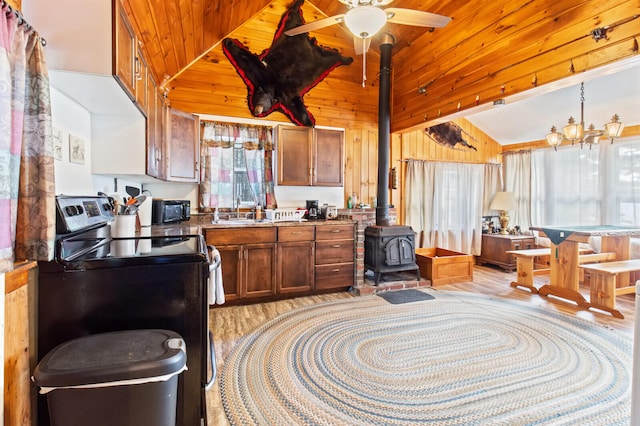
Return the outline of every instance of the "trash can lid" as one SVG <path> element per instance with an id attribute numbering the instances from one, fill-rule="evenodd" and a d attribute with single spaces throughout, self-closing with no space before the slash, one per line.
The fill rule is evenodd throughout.
<path id="1" fill-rule="evenodd" d="M 151 378 L 181 372 L 186 365 L 186 345 L 179 334 L 168 330 L 147 329 L 143 330 L 130 330 L 91 335 L 68 341 L 59 345 L 50 351 L 40 362 L 34 371 L 33 380 L 39 387 L 56 387 L 86 385 L 134 379 Z"/>

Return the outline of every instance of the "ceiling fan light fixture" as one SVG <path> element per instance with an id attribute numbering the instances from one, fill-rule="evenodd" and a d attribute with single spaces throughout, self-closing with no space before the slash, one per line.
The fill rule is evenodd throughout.
<path id="1" fill-rule="evenodd" d="M 374 36 L 378 32 L 380 31 L 387 21 L 387 14 L 381 9 L 374 6 L 361 6 L 349 10 L 344 17 L 344 22 L 349 30 L 357 37 L 366 38 Z"/>

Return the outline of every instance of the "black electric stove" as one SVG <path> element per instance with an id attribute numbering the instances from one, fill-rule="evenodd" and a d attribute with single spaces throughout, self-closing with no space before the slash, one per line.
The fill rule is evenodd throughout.
<path id="1" fill-rule="evenodd" d="M 179 377 L 177 424 L 185 426 L 199 426 L 206 423 L 205 391 L 215 378 L 215 360 L 208 327 L 207 285 L 212 264 L 202 235 L 180 235 L 125 238 L 111 238 L 110 223 L 115 219 L 107 197 L 83 197 L 57 196 L 57 231 L 54 261 L 39 263 L 38 303 L 38 361 L 59 344 L 78 337 L 105 332 L 138 329 L 167 329 L 179 333 L 185 341 L 187 352 L 187 370 Z M 45 398 L 39 398 L 39 425 L 49 425 Z M 208 378 L 207 367 L 211 361 L 212 377 Z"/>

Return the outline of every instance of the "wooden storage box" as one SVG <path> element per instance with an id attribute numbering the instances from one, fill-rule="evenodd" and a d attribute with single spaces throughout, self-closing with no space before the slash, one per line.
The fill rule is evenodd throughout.
<path id="1" fill-rule="evenodd" d="M 416 250 L 416 261 L 420 269 L 420 275 L 424 278 L 431 280 L 431 286 L 462 282 L 473 281 L 473 256 L 468 254 L 453 251 L 441 248 L 420 248 Z"/>

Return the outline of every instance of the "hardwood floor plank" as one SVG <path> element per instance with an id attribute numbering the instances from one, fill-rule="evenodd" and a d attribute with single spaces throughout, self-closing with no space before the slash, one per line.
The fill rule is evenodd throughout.
<path id="1" fill-rule="evenodd" d="M 635 294 L 622 295 L 616 298 L 617 307 L 625 318 L 621 319 L 614 318 L 608 313 L 592 310 L 584 310 L 571 302 L 549 297 L 544 297 L 531 293 L 525 289 L 509 287 L 510 282 L 515 280 L 515 272 L 507 273 L 493 267 L 475 265 L 474 270 L 474 280 L 470 282 L 432 287 L 433 290 L 465 291 L 514 300 L 530 304 L 554 312 L 560 312 L 592 322 L 596 325 L 609 327 L 629 335 L 633 340 L 635 312 Z M 219 375 L 222 370 L 224 360 L 238 341 L 244 336 L 277 316 L 294 309 L 326 302 L 357 297 L 347 292 L 340 292 L 251 305 L 210 308 L 210 328 L 213 332 Z M 221 400 L 217 382 L 207 394 L 208 425 L 229 425 Z M 548 282 L 549 275 L 539 275 L 534 277 L 534 285 L 539 288 Z M 588 299 L 590 290 L 582 285 L 580 291 Z"/>

